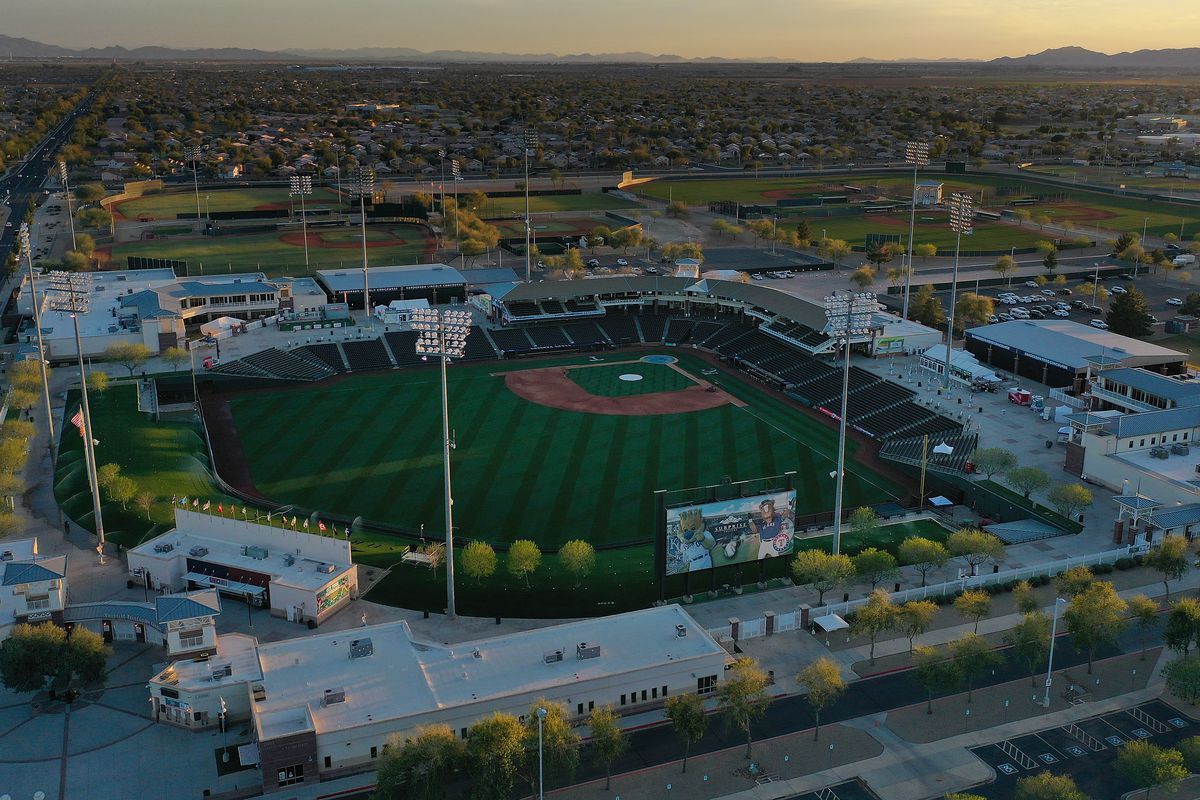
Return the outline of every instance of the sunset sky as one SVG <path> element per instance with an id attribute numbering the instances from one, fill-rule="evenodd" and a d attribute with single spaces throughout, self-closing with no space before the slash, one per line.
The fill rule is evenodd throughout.
<path id="1" fill-rule="evenodd" d="M 983 58 L 1036 52 L 1051 47 L 1078 45 L 1103 52 L 1200 45 L 1190 33 L 1200 29 L 1200 4 L 1191 0 L 1144 0 L 1136 4 L 1111 0 L 1011 0 L 1000 3 L 929 0 L 919 3 L 872 0 L 756 0 L 752 3 L 721 0 L 291 0 L 44 0 L 6 4 L 2 33 L 69 47 L 162 45 L 180 47 L 230 46 L 276 50 L 295 48 L 411 47 L 423 50 L 452 49 L 523 53 L 561 53 L 642 51 L 692 56 L 751 57 L 772 56 L 799 61 L 840 61 L 858 57 Z"/>

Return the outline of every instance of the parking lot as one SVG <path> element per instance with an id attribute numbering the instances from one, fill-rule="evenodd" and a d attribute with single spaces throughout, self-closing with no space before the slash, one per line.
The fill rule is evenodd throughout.
<path id="1" fill-rule="evenodd" d="M 859 780 L 854 780 L 819 790 L 789 797 L 782 800 L 878 800 L 878 796 Z"/>
<path id="2" fill-rule="evenodd" d="M 1097 716 L 1068 726 L 1052 728 L 1036 733 L 973 749 L 972 752 L 995 770 L 997 777 L 993 783 L 971 791 L 987 798 L 1012 798 L 1016 781 L 1045 770 L 1061 774 L 1070 774 L 1084 793 L 1092 797 L 1117 797 L 1135 787 L 1115 772 L 1113 766 L 1116 750 L 1130 741 L 1145 740 L 1161 746 L 1171 746 L 1180 740 L 1200 733 L 1200 729 L 1195 720 L 1160 699 L 1126 710 Z"/>

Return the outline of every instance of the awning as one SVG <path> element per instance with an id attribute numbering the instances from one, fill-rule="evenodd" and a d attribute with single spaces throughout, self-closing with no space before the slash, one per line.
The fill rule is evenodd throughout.
<path id="1" fill-rule="evenodd" d="M 942 508 L 954 505 L 953 502 L 944 496 L 940 496 L 929 497 L 928 504 L 936 508 Z"/>
<path id="2" fill-rule="evenodd" d="M 221 591 L 242 595 L 250 594 L 256 596 L 261 596 L 266 592 L 266 588 L 259 586 L 225 579 L 193 572 L 189 572 L 184 575 L 185 580 L 195 583 L 201 586 L 215 588 Z"/>
<path id="3" fill-rule="evenodd" d="M 812 622 L 826 632 L 831 632 L 848 628 L 849 624 L 840 616 L 836 614 L 830 614 L 823 616 L 814 618 Z"/>

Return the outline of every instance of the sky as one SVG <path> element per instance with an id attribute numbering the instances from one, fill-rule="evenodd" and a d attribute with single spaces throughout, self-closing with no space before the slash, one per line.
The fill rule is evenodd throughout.
<path id="1" fill-rule="evenodd" d="M 37 2 L 17 0 L 4 10 L 2 33 L 68 47 L 161 45 L 177 47 L 239 47 L 256 49 L 399 47 L 521 53 L 640 52 L 737 58 L 773 56 L 795 61 L 841 61 L 856 58 L 992 58 L 1072 45 L 1105 52 L 1200 45 L 1200 40 L 1179 33 L 1200 30 L 1200 3 L 1193 0 L 1142 0 L 1134 6 L 1124 0 L 1011 0 L 989 3 L 976 0 L 925 0 L 919 3 L 877 0 L 553 0 L 41 0 Z"/>

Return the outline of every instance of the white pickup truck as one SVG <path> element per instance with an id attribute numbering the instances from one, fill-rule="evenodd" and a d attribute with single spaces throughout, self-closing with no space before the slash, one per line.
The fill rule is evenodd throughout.
<path id="1" fill-rule="evenodd" d="M 1191 266 L 1196 264 L 1197 259 L 1194 254 L 1182 254 L 1175 257 L 1172 262 L 1173 266 L 1178 267 Z"/>

